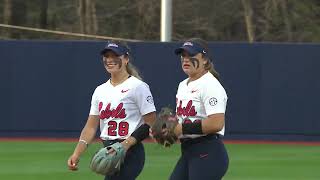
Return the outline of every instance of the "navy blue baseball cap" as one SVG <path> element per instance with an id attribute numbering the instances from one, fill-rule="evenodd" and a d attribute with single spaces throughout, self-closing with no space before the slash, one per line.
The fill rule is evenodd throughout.
<path id="1" fill-rule="evenodd" d="M 205 54 L 207 53 L 203 47 L 199 44 L 191 41 L 187 41 L 183 43 L 181 47 L 180 47 L 175 50 L 175 54 L 178 55 L 182 53 L 184 51 L 186 51 L 190 56 L 194 56 L 199 53 Z"/>
<path id="2" fill-rule="evenodd" d="M 102 56 L 105 52 L 110 51 L 112 51 L 119 56 L 124 55 L 124 54 L 129 55 L 129 50 L 126 46 L 119 43 L 114 42 L 110 41 L 108 41 L 105 47 L 100 53 Z"/>

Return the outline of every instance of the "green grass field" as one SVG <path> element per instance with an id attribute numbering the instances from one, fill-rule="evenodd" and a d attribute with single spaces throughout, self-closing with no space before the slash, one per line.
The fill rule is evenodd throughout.
<path id="1" fill-rule="evenodd" d="M 225 180 L 313 180 L 320 179 L 320 146 L 284 145 L 246 145 L 226 144 L 230 158 L 230 165 Z M 88 165 L 91 155 L 101 146 L 98 143 L 91 145 L 88 151 L 85 153 L 80 162 L 80 170 L 76 172 L 72 172 L 67 169 L 66 162 L 76 143 L 74 142 L 0 142 L 0 180 L 89 180 L 100 180 L 104 178 L 89 171 Z M 165 149 L 156 144 L 150 143 L 145 144 L 147 157 L 145 167 L 138 180 L 163 180 L 167 179 L 179 155 L 179 144 L 169 149 Z"/>

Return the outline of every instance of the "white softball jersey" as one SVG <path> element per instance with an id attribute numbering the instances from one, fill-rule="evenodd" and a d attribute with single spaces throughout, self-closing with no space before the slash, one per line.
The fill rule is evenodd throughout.
<path id="1" fill-rule="evenodd" d="M 96 88 L 92 96 L 91 106 L 89 115 L 98 115 L 100 119 L 100 138 L 104 140 L 125 139 L 131 135 L 134 131 L 144 123 L 142 116 L 151 112 L 155 112 L 156 110 L 154 105 L 153 98 L 148 85 L 142 81 L 133 76 L 131 76 L 126 80 L 122 83 L 116 86 L 111 85 L 110 78 L 106 83 L 102 84 Z"/>
<path id="2" fill-rule="evenodd" d="M 189 78 L 185 79 L 184 81 L 180 82 L 176 96 L 176 111 L 179 123 L 192 123 L 196 121 L 200 121 L 207 118 L 209 115 L 221 113 L 225 113 L 226 109 L 227 101 L 227 95 L 225 90 L 218 80 L 209 72 L 198 79 L 190 82 L 187 84 Z M 202 136 L 204 135 L 183 135 L 178 138 L 184 138 L 188 137 L 193 138 Z M 225 127 L 217 133 L 224 136 Z"/>

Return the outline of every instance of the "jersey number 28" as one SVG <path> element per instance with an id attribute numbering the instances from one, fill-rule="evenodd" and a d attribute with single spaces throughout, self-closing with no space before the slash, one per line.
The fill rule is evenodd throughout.
<path id="1" fill-rule="evenodd" d="M 128 123 L 124 121 L 118 123 L 115 121 L 109 121 L 108 124 L 108 135 L 111 136 L 117 136 L 117 132 L 119 136 L 126 136 L 128 133 L 129 127 L 129 123 Z"/>

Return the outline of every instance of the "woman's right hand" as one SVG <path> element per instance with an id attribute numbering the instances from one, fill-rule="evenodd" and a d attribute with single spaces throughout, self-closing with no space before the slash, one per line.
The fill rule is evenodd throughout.
<path id="1" fill-rule="evenodd" d="M 78 165 L 80 157 L 74 154 L 70 156 L 67 162 L 69 170 L 75 171 L 78 170 Z"/>

